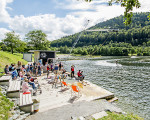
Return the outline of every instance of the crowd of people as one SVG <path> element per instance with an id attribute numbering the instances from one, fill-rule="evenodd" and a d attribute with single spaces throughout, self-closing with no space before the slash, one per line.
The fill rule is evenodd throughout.
<path id="1" fill-rule="evenodd" d="M 17 63 L 17 65 L 16 65 L 12 63 L 10 66 L 6 65 L 4 69 L 5 74 L 7 75 L 11 75 L 13 80 L 21 80 L 22 82 L 22 89 L 23 93 L 27 93 L 31 92 L 35 93 L 37 90 L 37 88 L 35 84 L 37 84 L 38 88 L 40 86 L 38 82 L 36 77 L 34 77 L 33 78 L 34 72 L 35 69 L 35 75 L 37 76 L 38 73 L 40 77 L 41 73 L 41 70 L 42 72 L 41 66 L 38 62 L 38 64 L 34 62 L 34 64 L 31 64 L 33 63 L 26 65 L 28 66 L 22 65 L 22 64 L 19 60 Z"/>
<path id="2" fill-rule="evenodd" d="M 22 81 L 23 81 L 22 86 L 22 91 L 26 93 L 30 92 L 31 90 L 31 89 L 36 92 L 37 88 L 35 84 L 39 84 L 37 85 L 40 86 L 36 77 L 38 76 L 41 76 L 42 72 L 43 72 L 42 65 L 40 62 L 38 63 L 35 62 L 27 65 L 22 65 L 22 64 L 19 60 L 16 66 L 13 62 L 10 66 L 6 65 L 4 69 L 5 74 L 7 74 L 11 75 L 13 80 L 17 80 L 18 79 Z M 60 82 L 62 78 L 64 82 L 64 79 L 69 75 L 65 73 L 67 72 L 66 71 L 63 67 L 62 63 L 60 62 L 59 64 L 55 64 L 51 63 L 51 64 L 46 63 L 45 65 L 47 72 L 47 78 L 51 78 L 51 79 L 56 80 L 60 79 Z M 83 71 L 79 70 L 77 73 L 77 77 L 75 74 L 75 67 L 73 64 L 71 67 L 71 78 L 75 77 L 77 81 L 78 80 L 82 81 L 84 78 Z M 50 72 L 55 74 L 54 75 L 52 79 L 52 77 L 50 74 Z M 34 75 L 35 77 L 33 77 Z M 32 87 L 29 87 L 30 86 Z"/>
<path id="3" fill-rule="evenodd" d="M 52 64 L 53 63 L 45 65 L 47 66 L 47 79 L 51 79 L 51 81 L 56 82 L 54 83 L 58 82 L 59 79 L 61 83 L 61 80 L 65 81 L 63 80 L 65 79 L 67 75 L 66 73 L 65 75 L 66 71 L 63 67 L 62 63 L 60 62 L 61 63 L 57 64 L 58 63 Z M 52 74 L 51 75 L 49 74 L 51 71 Z"/>

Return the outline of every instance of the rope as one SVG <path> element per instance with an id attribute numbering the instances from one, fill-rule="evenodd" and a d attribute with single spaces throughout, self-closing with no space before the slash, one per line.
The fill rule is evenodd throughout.
<path id="1" fill-rule="evenodd" d="M 69 54 L 65 61 L 66 63 L 66 61 L 69 57 L 72 51 L 75 47 L 79 40 L 81 36 L 86 30 L 87 25 L 89 24 L 89 20 L 87 20 L 87 23 L 86 23 L 84 28 L 83 31 L 82 30 L 78 37 L 73 44 L 71 49 L 70 50 Z"/>

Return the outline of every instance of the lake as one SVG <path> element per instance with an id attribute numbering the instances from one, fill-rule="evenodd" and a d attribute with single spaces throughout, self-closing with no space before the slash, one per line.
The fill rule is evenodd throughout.
<path id="1" fill-rule="evenodd" d="M 76 60 L 72 60 L 64 62 L 61 62 L 65 64 L 66 70 L 70 72 L 70 67 L 71 65 L 75 65 L 75 72 L 76 74 L 79 69 L 83 71 L 85 76 L 85 80 L 87 80 L 104 88 L 115 94 L 115 96 L 119 98 L 119 100 L 116 104 L 126 112 L 137 114 L 145 119 L 150 119 L 150 57 L 134 57 L 136 56 L 128 57 L 112 57 L 108 56 L 110 57 L 103 57 L 90 59 Z"/>

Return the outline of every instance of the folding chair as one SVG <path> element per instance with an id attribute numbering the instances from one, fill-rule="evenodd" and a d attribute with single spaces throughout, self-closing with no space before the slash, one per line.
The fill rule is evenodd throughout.
<path id="1" fill-rule="evenodd" d="M 62 81 L 61 82 L 61 90 L 63 86 L 64 87 L 67 87 L 68 86 L 66 82 Z"/>
<path id="2" fill-rule="evenodd" d="M 83 88 L 83 84 L 79 82 L 77 83 L 78 87 Z"/>
<path id="3" fill-rule="evenodd" d="M 63 81 L 62 80 L 62 84 L 65 86 L 67 86 L 67 83 Z"/>
<path id="4" fill-rule="evenodd" d="M 71 98 L 72 96 L 72 92 L 76 93 L 77 91 L 78 95 L 79 98 L 79 92 L 80 92 L 79 88 L 75 85 L 71 85 L 72 90 L 71 91 Z"/>

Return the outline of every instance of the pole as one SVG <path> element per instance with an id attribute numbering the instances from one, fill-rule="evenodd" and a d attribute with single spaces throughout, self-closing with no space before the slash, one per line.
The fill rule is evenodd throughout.
<path id="1" fill-rule="evenodd" d="M 71 49 L 70 50 L 68 57 L 65 59 L 67 60 L 69 57 L 72 51 L 75 47 L 81 36 L 84 32 L 85 30 L 86 32 L 86 28 L 89 23 L 90 20 L 87 20 L 87 23 L 86 23 L 84 28 L 83 31 L 81 31 L 78 37 L 73 44 Z M 65 62 L 66 62 L 67 61 L 65 61 Z"/>

